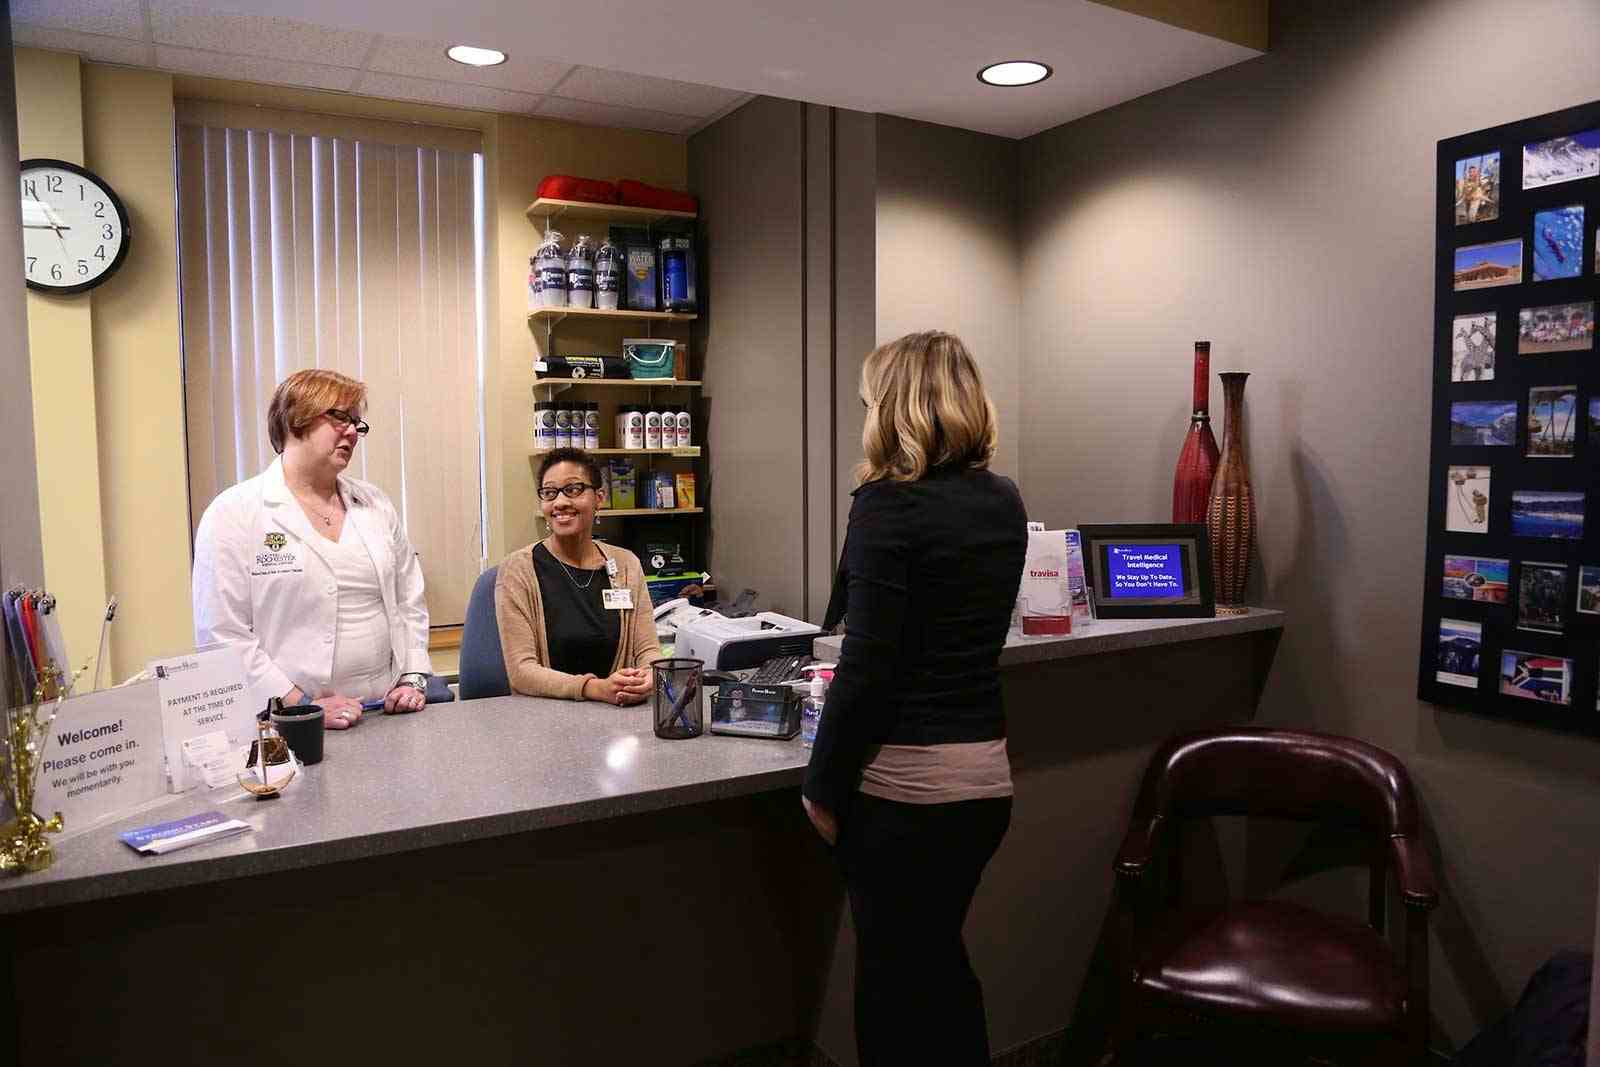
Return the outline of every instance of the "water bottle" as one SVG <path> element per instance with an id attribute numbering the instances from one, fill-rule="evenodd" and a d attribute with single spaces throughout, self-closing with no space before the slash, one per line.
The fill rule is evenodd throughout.
<path id="1" fill-rule="evenodd" d="M 695 279 L 695 260 L 692 238 L 685 236 L 670 236 L 660 239 L 662 308 L 667 311 L 692 312 L 697 310 Z"/>
<path id="2" fill-rule="evenodd" d="M 814 745 L 825 702 L 827 681 L 819 674 L 814 675 L 810 683 L 810 692 L 803 700 L 801 714 L 801 741 L 805 747 L 810 748 Z"/>
<path id="3" fill-rule="evenodd" d="M 588 234 L 582 234 L 577 237 L 568 255 L 567 262 L 567 302 L 570 307 L 589 308 L 594 307 L 595 283 L 595 267 L 592 240 Z"/>
<path id="4" fill-rule="evenodd" d="M 601 245 L 595 257 L 595 292 L 596 308 L 604 310 L 614 310 L 618 308 L 624 268 L 624 253 L 608 237 Z"/>
<path id="5" fill-rule="evenodd" d="M 567 278 L 566 259 L 561 247 L 562 233 L 549 229 L 533 259 L 533 292 L 530 296 L 536 307 L 561 307 L 567 305 Z"/>

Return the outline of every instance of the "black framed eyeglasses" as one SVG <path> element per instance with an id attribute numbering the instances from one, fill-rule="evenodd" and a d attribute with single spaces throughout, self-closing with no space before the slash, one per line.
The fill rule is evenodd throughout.
<path id="1" fill-rule="evenodd" d="M 358 436 L 366 436 L 370 431 L 370 424 L 349 412 L 339 409 L 328 409 L 324 414 L 333 420 L 341 429 L 353 426 Z"/>
<path id="2" fill-rule="evenodd" d="M 537 495 L 542 501 L 549 502 L 554 501 L 558 494 L 573 500 L 582 495 L 585 491 L 599 488 L 598 486 L 582 482 L 571 482 L 560 487 L 542 486 L 537 490 Z"/>

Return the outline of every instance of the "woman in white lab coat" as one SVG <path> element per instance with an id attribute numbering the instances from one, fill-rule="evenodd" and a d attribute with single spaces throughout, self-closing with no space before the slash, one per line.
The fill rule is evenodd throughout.
<path id="1" fill-rule="evenodd" d="M 298 371 L 278 385 L 268 410 L 268 437 L 279 457 L 262 474 L 224 490 L 205 510 L 196 537 L 192 592 L 197 645 L 227 640 L 243 646 L 248 681 L 284 698 L 285 704 L 320 704 L 329 728 L 344 729 L 360 721 L 363 701 L 383 700 L 385 711 L 420 711 L 430 667 L 422 572 L 393 505 L 381 490 L 344 473 L 369 425 L 363 419 L 366 385 L 332 370 Z"/>

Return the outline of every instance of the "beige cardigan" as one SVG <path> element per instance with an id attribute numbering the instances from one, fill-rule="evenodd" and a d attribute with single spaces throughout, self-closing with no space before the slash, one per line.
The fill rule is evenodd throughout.
<path id="1" fill-rule="evenodd" d="M 549 653 L 542 602 L 530 543 L 500 562 L 495 587 L 497 621 L 509 682 L 514 691 L 525 695 L 580 700 L 586 680 L 596 676 L 589 674 L 569 674 L 549 667 Z M 649 593 L 638 558 L 626 549 L 596 542 L 604 557 L 615 560 L 619 569 L 613 585 L 632 590 L 634 609 L 622 611 L 620 638 L 612 672 L 627 667 L 646 667 L 661 656 Z"/>

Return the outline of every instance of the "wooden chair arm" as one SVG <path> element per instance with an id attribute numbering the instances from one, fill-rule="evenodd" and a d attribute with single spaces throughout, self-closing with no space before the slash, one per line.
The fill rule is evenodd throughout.
<path id="1" fill-rule="evenodd" d="M 1423 844 L 1415 838 L 1402 836 L 1390 837 L 1391 855 L 1403 903 L 1410 909 L 1419 909 L 1425 912 L 1437 906 L 1439 898 L 1432 861 Z"/>

